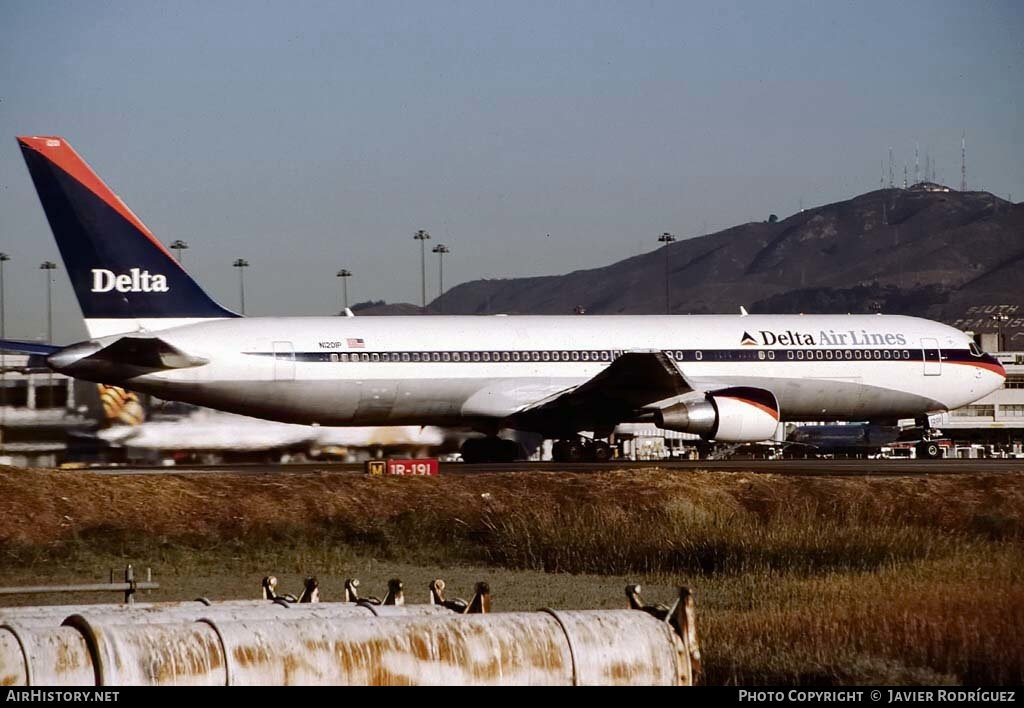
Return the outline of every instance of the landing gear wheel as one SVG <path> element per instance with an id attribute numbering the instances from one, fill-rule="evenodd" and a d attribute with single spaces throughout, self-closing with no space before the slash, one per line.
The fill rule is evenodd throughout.
<path id="1" fill-rule="evenodd" d="M 932 441 L 921 441 L 916 446 L 916 454 L 918 459 L 937 459 L 941 457 L 941 449 L 939 445 Z"/>
<path id="2" fill-rule="evenodd" d="M 470 464 L 484 462 L 486 454 L 484 439 L 467 439 L 462 445 L 460 450 L 463 461 Z"/>
<path id="3" fill-rule="evenodd" d="M 588 452 L 587 445 L 581 440 L 569 441 L 566 450 L 567 458 L 565 461 L 574 463 L 587 461 L 588 457 Z"/>
<path id="4" fill-rule="evenodd" d="M 612 457 L 612 448 L 608 443 L 602 440 L 599 440 L 594 442 L 591 448 L 591 458 L 597 462 L 608 462 Z"/>
<path id="5" fill-rule="evenodd" d="M 513 440 L 507 440 L 494 437 L 487 438 L 474 438 L 466 440 L 462 445 L 461 452 L 464 463 L 493 463 L 512 462 L 519 458 L 520 454 L 519 444 Z"/>
<path id="6" fill-rule="evenodd" d="M 569 441 L 562 440 L 558 440 L 553 443 L 551 455 L 552 455 L 552 460 L 556 462 L 563 462 L 567 460 L 567 448 L 569 444 Z"/>
<path id="7" fill-rule="evenodd" d="M 577 440 L 560 440 L 555 442 L 552 448 L 552 457 L 555 462 L 566 462 L 573 463 L 586 461 L 589 456 L 589 446 L 581 439 Z"/>
<path id="8" fill-rule="evenodd" d="M 513 462 L 520 458 L 520 446 L 515 440 L 501 439 L 498 451 L 499 462 Z"/>

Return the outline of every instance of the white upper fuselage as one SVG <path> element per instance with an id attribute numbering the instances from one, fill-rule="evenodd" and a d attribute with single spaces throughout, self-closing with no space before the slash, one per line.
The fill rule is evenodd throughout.
<path id="1" fill-rule="evenodd" d="M 702 315 L 694 316 L 536 316 L 286 317 L 207 320 L 152 333 L 180 350 L 209 361 L 203 365 L 147 373 L 122 381 L 132 388 L 160 396 L 275 420 L 326 425 L 426 424 L 457 426 L 491 424 L 592 379 L 623 352 L 666 352 L 692 387 L 700 391 L 730 386 L 758 387 L 776 394 L 783 420 L 858 420 L 920 416 L 965 405 L 1001 386 L 1003 378 L 990 356 L 970 353 L 971 338 L 952 327 L 919 318 L 873 315 Z"/>

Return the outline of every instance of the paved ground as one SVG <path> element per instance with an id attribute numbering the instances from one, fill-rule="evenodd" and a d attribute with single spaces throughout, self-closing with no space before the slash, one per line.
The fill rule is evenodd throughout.
<path id="1" fill-rule="evenodd" d="M 908 476 L 930 474 L 940 475 L 982 473 L 1024 473 L 1024 460 L 923 460 L 901 459 L 867 460 L 816 460 L 728 460 L 706 461 L 676 460 L 632 462 L 618 461 L 603 463 L 578 463 L 526 462 L 489 464 L 440 463 L 441 474 L 512 473 L 527 471 L 594 472 L 603 470 L 628 469 L 706 470 L 812 476 L 865 476 L 869 475 Z M 231 473 L 243 475 L 287 474 L 319 472 L 363 474 L 363 465 L 356 463 L 296 464 L 184 465 L 169 467 L 126 467 L 92 468 L 82 471 L 97 474 L 134 474 Z"/>

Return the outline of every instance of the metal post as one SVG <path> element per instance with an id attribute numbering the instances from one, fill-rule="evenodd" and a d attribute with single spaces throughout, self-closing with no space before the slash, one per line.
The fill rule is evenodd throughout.
<path id="1" fill-rule="evenodd" d="M 188 249 L 189 247 L 188 243 L 183 241 L 179 239 L 170 244 L 171 249 L 175 250 L 179 264 L 183 263 L 182 258 L 183 258 L 182 251 Z"/>
<path id="2" fill-rule="evenodd" d="M 424 308 L 426 305 L 425 268 L 425 241 L 431 238 L 429 233 L 424 230 L 418 230 L 414 235 L 414 239 L 420 241 L 421 247 L 421 304 Z"/>
<path id="3" fill-rule="evenodd" d="M 440 299 L 444 292 L 443 281 L 443 256 L 451 251 L 445 244 L 438 244 L 432 251 L 433 253 L 437 253 L 439 257 L 439 293 L 438 298 Z M 443 308 L 443 306 L 439 302 L 439 306 Z"/>
<path id="4" fill-rule="evenodd" d="M 49 261 L 45 261 L 40 265 L 40 269 L 44 271 L 46 277 L 47 287 L 47 344 L 53 344 L 53 319 L 52 296 L 52 271 L 56 269 L 57 265 L 53 262 Z M 47 375 L 47 408 L 53 408 L 53 373 L 51 369 Z"/>
<path id="5" fill-rule="evenodd" d="M 336 277 L 340 278 L 342 282 L 343 298 L 343 311 L 348 309 L 349 304 L 347 290 L 347 279 L 353 275 L 348 269 L 342 269 L 337 272 Z"/>
<path id="6" fill-rule="evenodd" d="M 6 406 L 6 370 L 5 352 L 0 351 L 0 451 L 3 451 L 6 416 L 5 410 Z M 0 339 L 6 339 L 5 314 L 5 295 L 4 272 L 4 262 L 11 260 L 8 254 L 0 252 Z"/>
<path id="7" fill-rule="evenodd" d="M 0 252 L 0 339 L 6 338 L 5 317 L 5 297 L 4 274 L 4 262 L 11 260 L 8 254 Z"/>
<path id="8" fill-rule="evenodd" d="M 669 267 L 669 256 L 668 247 L 670 243 L 677 241 L 675 236 L 665 231 L 658 239 L 658 241 L 664 243 L 665 263 L 665 272 L 664 276 L 665 284 L 665 310 L 666 314 L 670 314 L 671 310 L 670 305 Z"/>
<path id="9" fill-rule="evenodd" d="M 245 315 L 245 299 L 244 276 L 244 268 L 249 267 L 249 263 L 246 259 L 238 258 L 231 264 L 239 270 L 240 282 L 240 300 L 241 314 Z"/>
<path id="10" fill-rule="evenodd" d="M 52 271 L 56 269 L 57 265 L 50 261 L 45 261 L 38 267 L 45 272 L 47 287 L 47 343 L 53 343 L 52 307 Z"/>
<path id="11" fill-rule="evenodd" d="M 152 581 L 151 571 L 147 569 L 147 581 L 139 582 L 135 580 L 132 566 L 128 565 L 125 570 L 123 583 L 114 583 L 114 571 L 111 567 L 109 574 L 109 583 L 73 584 L 66 585 L 34 586 L 0 587 L 0 595 L 42 594 L 70 592 L 105 592 L 110 591 L 123 592 L 125 601 L 128 605 L 133 603 L 132 595 L 138 590 L 145 590 L 160 589 L 160 584 Z"/>
<path id="12" fill-rule="evenodd" d="M 1003 312 L 992 315 L 992 319 L 995 321 L 997 328 L 997 334 L 996 349 L 1000 352 L 1004 350 L 1002 340 L 1002 328 L 1004 323 L 1011 318 Z"/>

